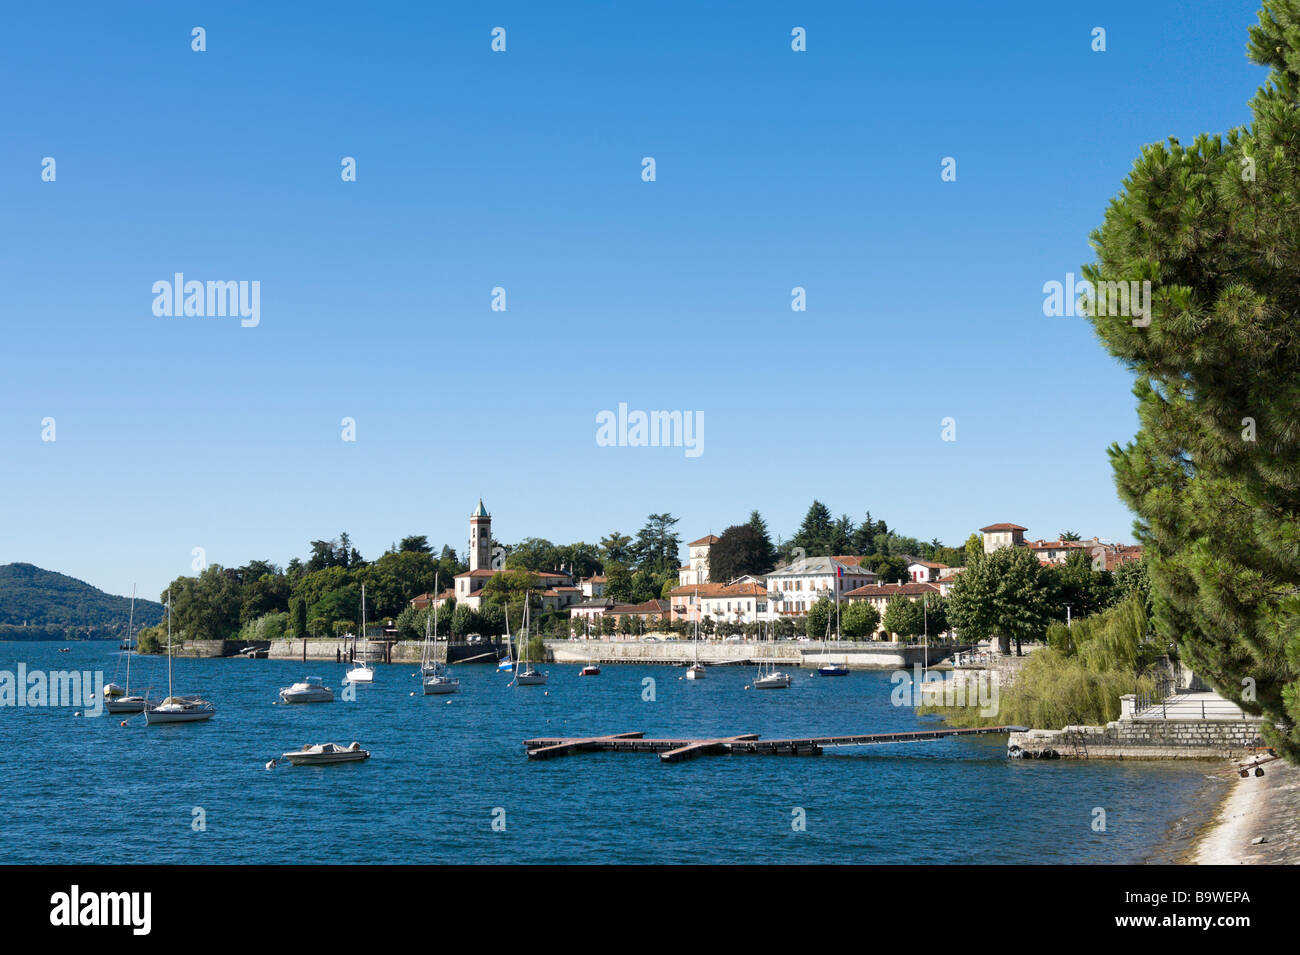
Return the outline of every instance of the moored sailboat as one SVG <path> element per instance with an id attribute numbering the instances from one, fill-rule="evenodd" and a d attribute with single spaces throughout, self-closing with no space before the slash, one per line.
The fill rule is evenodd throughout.
<path id="1" fill-rule="evenodd" d="M 791 675 L 777 669 L 774 661 L 769 658 L 769 662 L 760 662 L 759 669 L 753 684 L 754 689 L 764 689 L 789 688 L 792 681 Z"/>
<path id="2" fill-rule="evenodd" d="M 700 607 L 697 587 L 695 597 L 695 616 L 694 651 L 695 655 L 693 664 L 687 669 L 686 679 L 691 680 L 703 679 L 706 675 L 705 666 L 699 661 L 699 642 L 700 638 L 699 627 L 699 621 Z"/>
<path id="3" fill-rule="evenodd" d="M 526 592 L 524 606 L 522 627 L 520 637 L 520 652 L 513 682 L 519 686 L 541 685 L 547 683 L 548 673 L 537 670 L 528 658 L 529 596 Z"/>
<path id="4" fill-rule="evenodd" d="M 364 640 L 364 647 L 361 660 L 356 660 L 345 676 L 345 680 L 350 683 L 373 683 L 375 675 L 374 667 L 369 664 L 369 641 L 366 623 L 365 588 L 364 582 L 361 587 L 361 629 Z M 354 634 L 353 645 L 353 653 L 354 659 L 356 654 L 356 639 Z"/>
<path id="5" fill-rule="evenodd" d="M 426 627 L 426 634 L 424 650 L 422 656 L 422 686 L 424 695 L 446 695 L 458 692 L 460 687 L 460 680 L 450 676 L 446 667 L 435 659 L 436 653 L 437 632 L 436 610 L 431 599 Z M 437 576 L 435 575 L 435 594 L 437 591 Z"/>
<path id="6" fill-rule="evenodd" d="M 145 707 L 144 711 L 147 724 L 194 722 L 210 719 L 215 713 L 215 706 L 211 702 L 199 697 L 174 695 L 172 673 L 172 634 L 171 629 L 172 613 L 171 596 L 169 590 L 167 605 L 168 631 L 168 695 L 157 707 Z"/>
<path id="7" fill-rule="evenodd" d="M 109 714 L 143 713 L 149 704 L 145 696 L 130 694 L 131 659 L 134 652 L 131 646 L 134 629 L 133 621 L 134 613 L 135 589 L 133 584 L 133 589 L 127 636 L 125 689 L 112 682 L 104 687 L 105 706 Z"/>

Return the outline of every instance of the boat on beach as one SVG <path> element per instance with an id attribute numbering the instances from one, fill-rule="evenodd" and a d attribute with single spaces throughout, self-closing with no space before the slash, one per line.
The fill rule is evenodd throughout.
<path id="1" fill-rule="evenodd" d="M 370 757 L 370 752 L 362 749 L 359 743 L 354 741 L 349 747 L 345 748 L 334 743 L 306 744 L 298 751 L 284 753 L 281 757 L 294 765 L 327 765 L 341 763 L 364 761 Z"/>

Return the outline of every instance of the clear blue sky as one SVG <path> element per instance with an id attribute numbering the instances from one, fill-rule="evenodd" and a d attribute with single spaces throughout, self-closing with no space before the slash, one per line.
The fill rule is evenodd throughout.
<path id="1" fill-rule="evenodd" d="M 189 567 L 194 546 L 222 565 L 306 555 L 308 541 L 347 531 L 368 559 L 407 533 L 466 549 L 468 514 L 482 495 L 500 539 L 595 540 L 614 529 L 633 534 L 649 512 L 672 511 L 686 541 L 763 512 L 773 532 L 789 536 L 814 497 L 859 521 L 867 509 L 904 533 L 956 544 L 984 523 L 1012 520 L 1047 538 L 1064 529 L 1130 541 L 1132 517 L 1117 498 L 1104 448 L 1136 430 L 1129 374 L 1102 352 L 1084 319 L 1043 317 L 1041 287 L 1091 259 L 1087 240 L 1143 143 L 1242 125 L 1264 72 L 1243 56 L 1255 0 L 979 4 L 952 0 L 927 4 L 624 3 L 410 4 L 8 4 L 0 14 L 0 81 L 6 91 L 0 153 L 0 451 L 0 562 L 29 561 L 117 592 L 153 594 Z M 261 326 L 241 329 L 237 319 L 154 317 L 152 284 L 179 271 L 191 279 L 260 281 Z M 703 412 L 705 450 L 597 447 L 595 416 L 618 406 Z M 790 311 L 791 287 L 807 288 L 808 312 Z M 791 27 L 807 28 L 807 53 L 790 51 Z M 340 181 L 341 157 L 356 157 L 358 182 Z M 506 287 L 508 311 L 489 310 L 492 287 Z M 657 182 L 641 182 L 641 157 L 656 157 Z M 507 53 L 490 52 L 494 26 L 507 28 Z M 942 157 L 957 158 L 957 182 L 940 181 Z M 207 29 L 207 52 L 191 52 L 191 27 Z M 1092 27 L 1107 29 L 1107 53 L 1091 52 Z M 939 440 L 944 416 L 957 419 L 957 441 Z M 40 181 L 44 156 L 57 159 L 57 181 Z M 340 440 L 344 416 L 357 419 L 356 443 Z M 43 418 L 56 419 L 56 442 L 41 441 Z"/>

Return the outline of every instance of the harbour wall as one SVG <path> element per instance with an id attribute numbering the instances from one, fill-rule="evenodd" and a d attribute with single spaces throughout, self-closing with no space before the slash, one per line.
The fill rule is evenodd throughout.
<path id="1" fill-rule="evenodd" d="M 546 640 L 548 661 L 560 664 L 645 664 L 688 665 L 697 658 L 709 665 L 740 665 L 762 660 L 788 666 L 816 667 L 825 663 L 841 663 L 853 669 L 896 670 L 940 662 L 968 645 L 935 644 L 929 646 L 882 642 L 829 644 L 824 651 L 821 645 L 791 641 L 726 643 L 702 641 L 697 648 L 693 641 L 591 640 L 562 640 Z M 243 641 L 190 641 L 175 651 L 178 656 L 203 657 L 235 657 L 252 645 L 269 659 L 329 662 L 349 662 L 353 642 L 334 638 L 306 638 L 249 644 Z M 369 662 L 418 663 L 422 658 L 422 640 L 389 642 L 371 641 L 368 658 Z M 459 644 L 451 646 L 451 662 L 456 663 L 478 655 L 487 663 L 496 657 L 493 644 L 467 645 Z M 435 649 L 435 660 L 447 662 L 448 643 L 438 642 Z M 365 643 L 356 644 L 357 657 L 365 655 Z"/>
<path id="2" fill-rule="evenodd" d="M 931 665 L 951 654 L 955 648 L 950 645 L 934 645 L 927 648 L 920 645 L 891 643 L 831 644 L 825 650 L 818 644 L 803 644 L 793 641 L 727 643 L 723 642 L 701 642 L 697 648 L 693 641 L 661 642 L 627 641 L 557 641 L 547 641 L 548 654 L 555 663 L 648 664 L 688 665 L 697 658 L 706 665 L 738 665 L 762 660 L 789 666 L 817 666 L 827 663 L 841 663 L 852 669 L 897 670 L 923 664 L 926 658 Z"/>
<path id="3" fill-rule="evenodd" d="M 1254 720 L 1148 720 L 1115 720 L 1103 726 L 1068 726 L 1062 730 L 1032 730 L 1011 733 L 1008 740 L 1008 755 L 1017 758 L 1071 759 L 1233 759 L 1248 755 L 1250 748 L 1263 746 L 1259 731 L 1260 723 Z"/>

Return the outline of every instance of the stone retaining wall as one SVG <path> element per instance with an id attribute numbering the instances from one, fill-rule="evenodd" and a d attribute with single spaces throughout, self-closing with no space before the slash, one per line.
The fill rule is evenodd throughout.
<path id="1" fill-rule="evenodd" d="M 1251 720 L 1122 720 L 1108 723 L 1104 726 L 1069 726 L 1062 730 L 1032 730 L 1009 734 L 1008 755 L 1016 758 L 1167 759 L 1233 759 L 1246 755 L 1249 748 L 1263 745 L 1259 732 L 1259 722 Z"/>

